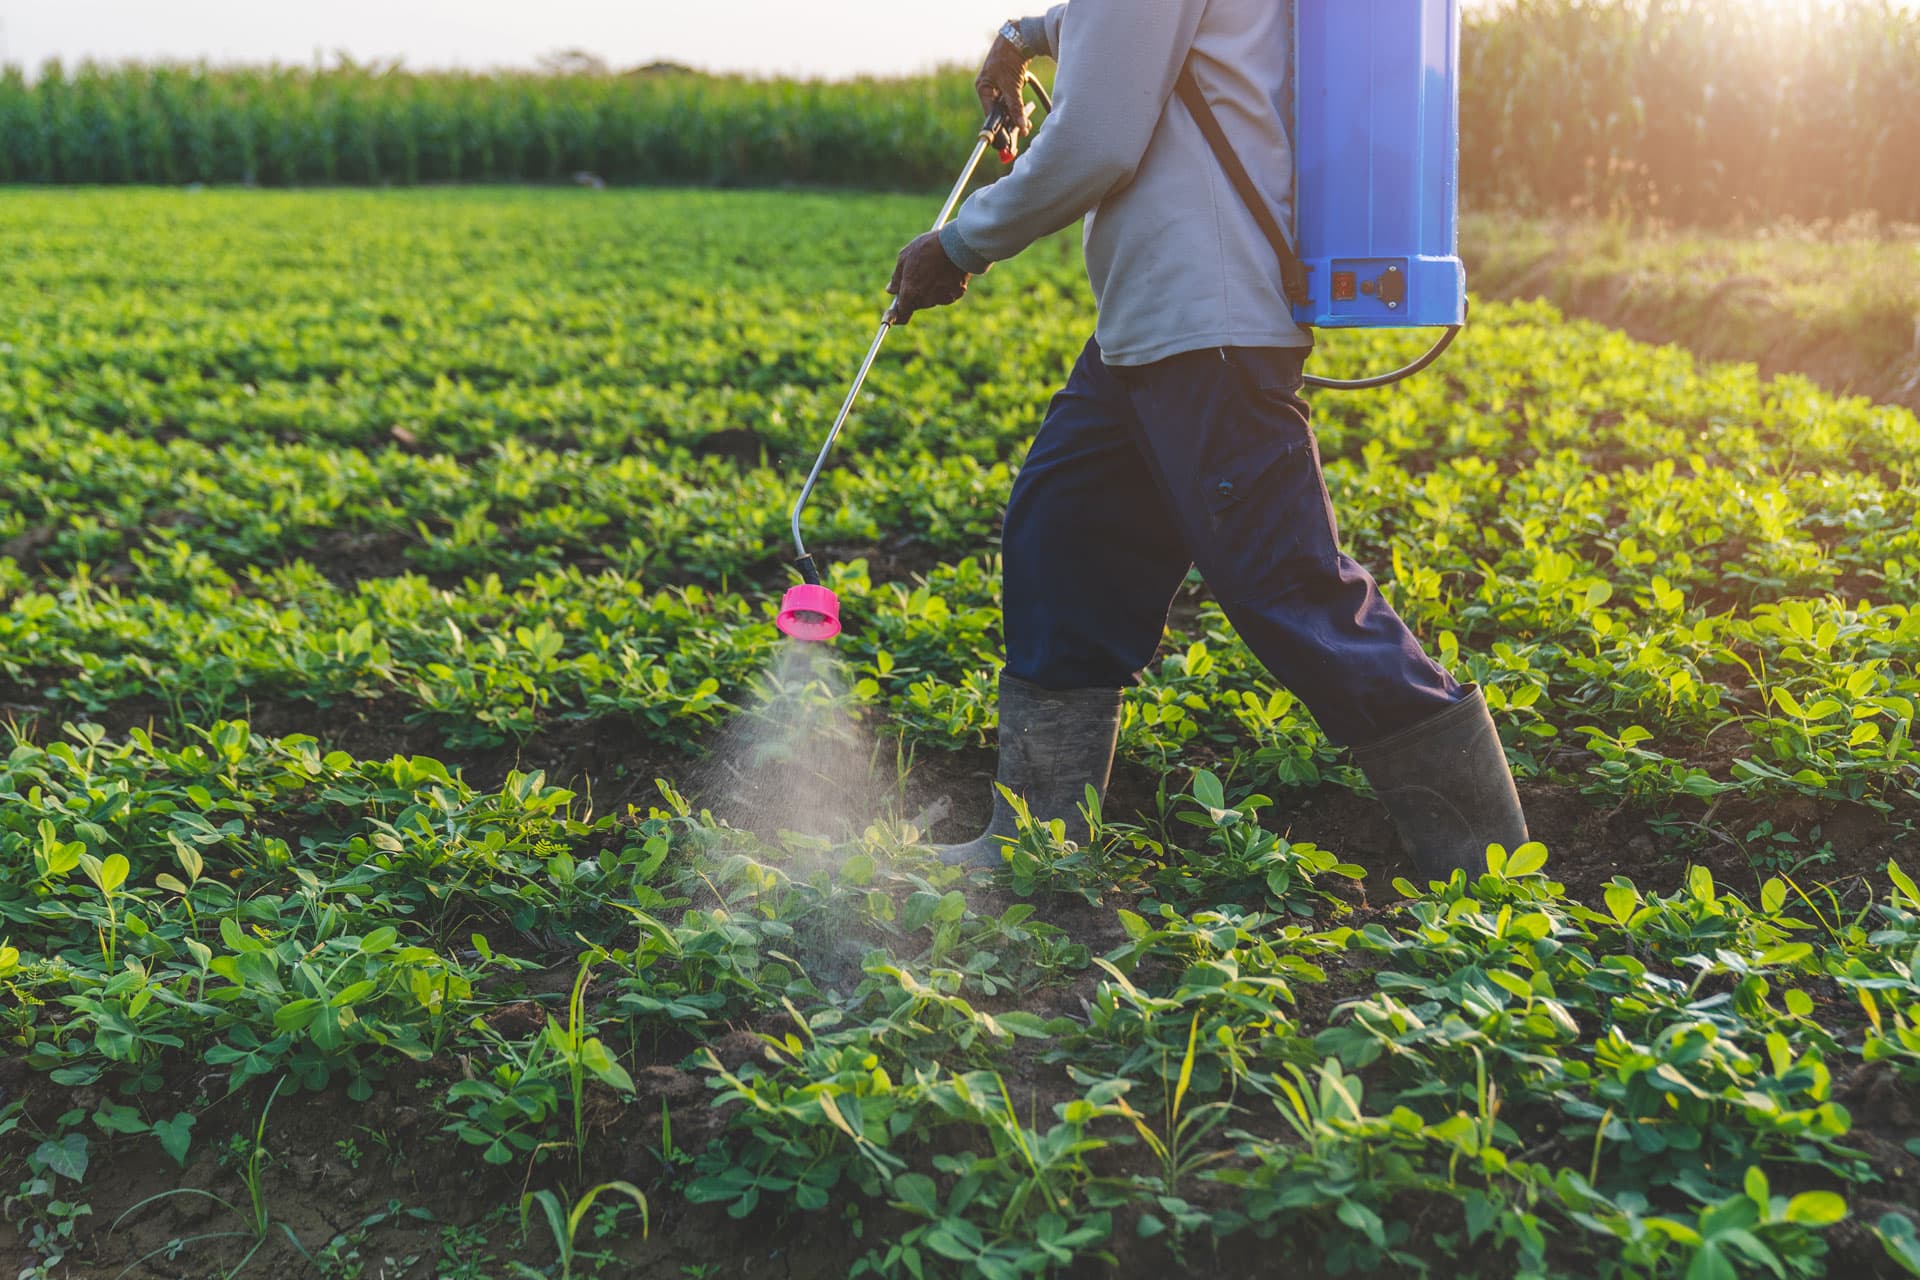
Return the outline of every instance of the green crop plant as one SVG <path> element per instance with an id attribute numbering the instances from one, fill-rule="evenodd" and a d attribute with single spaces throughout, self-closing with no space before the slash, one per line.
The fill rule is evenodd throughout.
<path id="1" fill-rule="evenodd" d="M 498 1060 L 484 1077 L 457 1081 L 444 1097 L 447 1105 L 465 1104 L 463 1118 L 448 1120 L 446 1127 L 461 1140 L 481 1148 L 485 1163 L 506 1164 L 520 1154 L 536 1158 L 541 1146 L 538 1135 L 559 1106 L 559 1094 L 537 1047 L 522 1052 L 502 1045 Z"/>
<path id="2" fill-rule="evenodd" d="M 343 1272 L 396 1171 L 470 1160 L 477 1221 L 448 1244 L 448 1275 L 554 1264 L 548 1244 L 512 1236 L 521 1179 L 570 1152 L 568 1184 L 528 1203 L 581 1275 L 611 1192 L 573 1216 L 622 1143 L 640 1150 L 652 1211 L 688 1201 L 837 1243 L 840 1268 L 895 1278 L 1182 1269 L 1286 1239 L 1303 1269 L 1495 1274 L 1869 1271 L 1913 1254 L 1908 1151 L 1882 1103 L 1914 1087 L 1919 892 L 1893 861 L 1920 814 L 1911 708 L 1920 696 L 1920 440 L 1911 415 L 1569 321 L 1544 305 L 1483 305 L 1442 368 L 1391 393 L 1317 398 L 1314 417 L 1346 542 L 1438 660 L 1483 688 L 1544 843 L 1493 851 L 1475 874 L 1417 885 L 1399 876 L 1362 775 L 1255 659 L 1197 577 L 1180 588 L 1165 650 L 1126 694 L 1119 764 L 1082 841 L 1027 814 L 1000 870 L 972 879 L 927 853 L 985 809 L 1003 638 L 995 524 L 1031 436 L 1092 322 L 1070 236 L 995 268 L 955 317 L 897 334 L 817 508 L 828 574 L 853 623 L 834 651 L 846 696 L 807 703 L 871 734 L 886 796 L 842 844 L 737 813 L 728 723 L 769 693 L 793 474 L 863 349 L 882 243 L 920 230 L 920 198 L 686 191 L 176 191 L 13 191 L 0 206 L 0 714 L 1 1155 L 34 1182 L 0 1211 L 75 1270 L 125 1265 L 103 1228 L 145 1195 L 96 1170 L 213 1167 L 235 1108 L 276 1081 L 283 1165 L 269 1171 L 253 1116 L 223 1168 L 285 1209 L 279 1177 L 313 1160 L 341 1214 Z M 336 177 L 404 172 L 406 115 L 351 128 Z M 1405 357 L 1415 338 L 1342 333 L 1315 360 L 1336 376 Z M 233 1190 L 234 1228 L 228 1263 L 254 1246 L 252 1197 Z M 364 76 L 351 91 L 404 106 L 406 77 Z M 248 1267 L 304 1263 L 276 1227 Z M 181 72 L 153 83 L 188 97 L 225 73 Z M 449 162 L 440 133 L 415 160 Z"/>
<path id="3" fill-rule="evenodd" d="M 1813 1232 L 1842 1220 L 1848 1213 L 1844 1199 L 1831 1191 L 1804 1191 L 1790 1198 L 1771 1194 L 1768 1178 L 1758 1167 L 1747 1169 L 1741 1192 L 1706 1206 L 1690 1219 L 1648 1214 L 1636 1203 L 1616 1207 L 1596 1197 L 1597 1204 L 1574 1214 L 1574 1219 L 1594 1230 L 1615 1235 L 1627 1244 L 1622 1257 L 1628 1265 L 1708 1280 L 1732 1280 L 1744 1267 L 1761 1266 L 1777 1275 L 1813 1276 L 1823 1274 L 1824 1245 Z"/>
<path id="4" fill-rule="evenodd" d="M 1093 1171 L 1087 1158 L 1109 1144 L 1087 1132 L 1094 1120 L 1117 1113 L 1110 1102 L 1124 1086 L 1119 1082 L 1055 1107 L 1057 1122 L 1042 1130 L 1022 1122 L 1003 1081 L 990 1076 L 983 1082 L 955 1080 L 957 1097 L 987 1128 L 992 1150 L 975 1156 L 936 1156 L 933 1165 L 953 1187 L 943 1201 L 940 1183 L 918 1171 L 892 1178 L 893 1207 L 925 1220 L 882 1249 L 871 1250 L 851 1274 L 914 1275 L 945 1262 L 960 1265 L 966 1273 L 1011 1277 L 1041 1273 L 1091 1259 L 1113 1261 L 1103 1246 L 1112 1232 L 1113 1208 L 1124 1201 L 1124 1191 Z"/>
<path id="5" fill-rule="evenodd" d="M 906 1166 L 890 1149 L 894 1140 L 946 1111 L 960 1107 L 966 1085 L 959 1076 L 942 1083 L 937 1068 L 917 1071 L 897 1081 L 863 1037 L 843 1046 L 814 1039 L 803 1044 L 769 1045 L 769 1071 L 752 1064 L 731 1072 L 708 1049 L 706 1066 L 724 1087 L 715 1100 L 742 1103 L 729 1124 L 745 1138 L 738 1152 L 709 1151 L 697 1164 L 688 1194 L 697 1203 L 725 1203 L 731 1216 L 746 1217 L 768 1192 L 789 1196 L 801 1209 L 822 1209 L 843 1178 L 870 1195 Z"/>
<path id="6" fill-rule="evenodd" d="M 1240 1133 L 1244 1154 L 1257 1162 L 1249 1168 L 1217 1171 L 1214 1177 L 1242 1194 L 1241 1212 L 1253 1230 L 1265 1237 L 1282 1230 L 1332 1239 L 1327 1264 L 1343 1269 L 1412 1262 L 1407 1223 L 1385 1219 L 1382 1212 L 1393 1195 L 1427 1183 L 1412 1155 L 1426 1146 L 1418 1116 L 1402 1108 L 1385 1117 L 1366 1114 L 1364 1085 L 1333 1062 L 1322 1067 L 1315 1080 L 1296 1065 L 1273 1080 L 1275 1110 L 1300 1143 L 1290 1148 Z"/>
<path id="7" fill-rule="evenodd" d="M 1313 882 L 1318 875 L 1359 879 L 1364 870 L 1308 843 L 1288 843 L 1260 825 L 1257 813 L 1273 803 L 1264 795 L 1249 795 L 1229 807 L 1221 782 L 1212 772 L 1202 769 L 1195 774 L 1191 786 L 1196 808 L 1178 814 L 1180 820 L 1204 831 L 1205 845 L 1187 854 L 1183 877 L 1194 884 L 1181 886 L 1187 891 L 1213 892 L 1230 900 L 1244 900 L 1252 886 L 1263 886 L 1268 906 L 1297 914 L 1311 914 L 1315 900 Z"/>

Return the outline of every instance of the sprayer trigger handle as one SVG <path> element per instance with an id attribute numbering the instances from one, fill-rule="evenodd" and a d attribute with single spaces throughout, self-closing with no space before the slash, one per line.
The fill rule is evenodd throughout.
<path id="1" fill-rule="evenodd" d="M 996 104 L 983 123 L 982 134 L 994 148 L 1003 164 L 1011 164 L 1014 157 L 1016 141 L 1015 124 L 1017 116 L 1003 105 Z"/>

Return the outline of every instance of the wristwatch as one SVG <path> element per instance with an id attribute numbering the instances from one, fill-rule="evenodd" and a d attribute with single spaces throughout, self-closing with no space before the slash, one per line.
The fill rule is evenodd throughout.
<path id="1" fill-rule="evenodd" d="M 1020 23 L 1014 19 L 1008 19 L 998 31 L 999 37 L 1007 41 L 1024 59 L 1032 60 L 1035 52 L 1028 44 L 1021 30 Z"/>

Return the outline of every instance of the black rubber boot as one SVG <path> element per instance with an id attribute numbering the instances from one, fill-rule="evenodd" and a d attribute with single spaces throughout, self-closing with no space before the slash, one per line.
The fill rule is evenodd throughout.
<path id="1" fill-rule="evenodd" d="M 1486 849 L 1496 843 L 1510 852 L 1528 840 L 1526 822 L 1504 751 L 1479 687 L 1468 686 L 1468 698 L 1413 726 L 1352 753 L 1390 813 L 1402 841 L 1422 876 L 1447 880 L 1455 868 L 1465 869 L 1470 880 L 1487 871 Z"/>
<path id="2" fill-rule="evenodd" d="M 999 741 L 998 782 L 1023 799 L 1036 821 L 1066 820 L 1069 838 L 1083 843 L 1090 835 L 1081 810 L 1089 784 L 1103 799 L 1109 782 L 1121 716 L 1121 691 L 1114 689 L 1052 692 L 1003 674 L 999 688 Z M 1018 834 L 1014 811 L 996 787 L 992 820 L 983 835 L 967 844 L 936 846 L 935 853 L 948 865 L 988 870 L 1002 866 L 1006 842 Z"/>

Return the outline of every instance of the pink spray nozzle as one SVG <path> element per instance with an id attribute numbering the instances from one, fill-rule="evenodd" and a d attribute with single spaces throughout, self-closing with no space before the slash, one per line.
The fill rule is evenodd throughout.
<path id="1" fill-rule="evenodd" d="M 832 639 L 841 632 L 839 601 L 834 593 L 823 586 L 804 584 L 792 587 L 785 595 L 777 620 L 778 629 L 787 636 L 807 642 L 822 642 Z"/>

